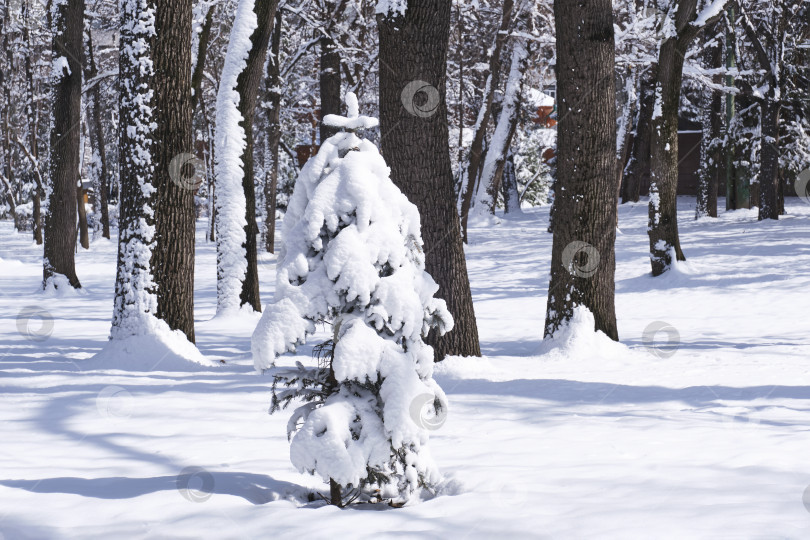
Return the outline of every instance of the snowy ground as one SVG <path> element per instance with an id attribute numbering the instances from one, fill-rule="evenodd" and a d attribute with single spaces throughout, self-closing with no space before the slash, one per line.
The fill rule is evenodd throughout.
<path id="1" fill-rule="evenodd" d="M 724 213 L 719 220 L 693 221 L 693 199 L 681 198 L 681 236 L 688 262 L 664 278 L 649 278 L 645 205 L 622 205 L 617 260 L 617 305 L 620 335 L 627 349 L 596 341 L 545 354 L 541 344 L 551 242 L 545 209 L 470 232 L 469 265 L 485 359 L 450 359 L 438 367 L 437 379 L 451 398 L 448 422 L 431 436 L 431 449 L 447 480 L 439 497 L 401 509 L 363 505 L 344 510 L 305 500 L 308 492 L 324 487 L 318 479 L 298 474 L 289 463 L 285 413 L 268 417 L 270 377 L 255 375 L 247 352 L 256 316 L 229 322 L 211 321 L 215 308 L 215 254 L 200 225 L 196 301 L 198 344 L 205 355 L 228 362 L 219 369 L 193 372 L 160 372 L 147 373 L 88 370 L 82 364 L 106 342 L 112 306 L 115 245 L 100 239 L 76 258 L 85 292 L 55 298 L 38 291 L 42 251 L 2 221 L 0 229 L 0 538 L 330 538 L 363 537 L 483 538 L 810 538 L 810 386 L 810 207 L 795 199 L 788 201 L 790 215 L 777 222 L 757 223 L 755 210 Z M 642 336 L 649 324 L 663 321 L 679 333 L 679 348 L 645 348 Z M 275 259 L 265 256 L 260 269 L 265 303 L 271 298 Z"/>

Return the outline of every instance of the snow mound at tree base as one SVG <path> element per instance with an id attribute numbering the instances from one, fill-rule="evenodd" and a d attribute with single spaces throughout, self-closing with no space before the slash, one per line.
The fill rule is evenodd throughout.
<path id="1" fill-rule="evenodd" d="M 215 368 L 217 364 L 205 357 L 186 337 L 184 333 L 178 330 L 172 331 L 166 327 L 153 334 L 137 335 L 122 339 L 110 340 L 97 355 L 81 363 L 82 368 L 97 370 L 152 371 L 181 372 L 199 371 L 208 368 Z"/>
<path id="2" fill-rule="evenodd" d="M 586 306 L 576 306 L 570 320 L 560 327 L 554 335 L 544 340 L 539 350 L 539 355 L 551 360 L 596 360 L 618 360 L 635 353 L 623 344 L 614 341 L 602 332 L 595 330 L 595 320 L 591 311 Z"/>

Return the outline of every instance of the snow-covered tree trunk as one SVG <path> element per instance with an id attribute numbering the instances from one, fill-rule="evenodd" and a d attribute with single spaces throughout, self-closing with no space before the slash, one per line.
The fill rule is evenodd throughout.
<path id="1" fill-rule="evenodd" d="M 244 165 L 242 182 L 246 203 L 246 239 L 245 248 L 247 260 L 247 266 L 240 296 L 241 305 L 250 305 L 254 311 L 261 311 L 261 303 L 259 289 L 257 244 L 259 232 L 256 217 L 256 204 L 255 189 L 256 181 L 254 169 L 254 138 L 253 127 L 259 87 L 264 77 L 264 68 L 267 56 L 268 46 L 272 32 L 278 0 L 255 0 L 254 9 L 258 25 L 251 35 L 251 45 L 245 68 L 239 75 L 236 89 L 239 95 L 239 111 L 243 119 L 243 125 L 245 132 L 245 146 L 241 158 Z"/>
<path id="2" fill-rule="evenodd" d="M 696 219 L 704 217 L 717 217 L 717 206 L 719 182 L 723 162 L 722 148 L 723 144 L 722 93 L 716 90 L 710 91 L 702 111 L 702 118 L 703 130 L 701 142 L 701 164 L 698 182 L 698 191 L 696 199 Z M 706 61 L 710 68 L 717 69 L 722 68 L 723 56 L 723 50 L 720 39 L 716 38 L 706 49 Z M 719 86 L 722 82 L 723 76 L 719 73 L 713 76 L 713 83 Z M 721 27 L 721 22 L 716 22 L 714 30 L 715 35 Z"/>
<path id="3" fill-rule="evenodd" d="M 554 5 L 557 51 L 557 88 L 558 112 L 557 179 L 555 191 L 552 258 L 545 327 L 545 337 L 551 337 L 572 318 L 576 307 L 583 306 L 592 311 L 595 321 L 595 329 L 618 341 L 614 299 L 615 245 L 618 192 L 616 173 L 616 119 L 614 69 L 615 58 L 613 16 L 610 0 L 596 0 L 574 5 L 563 0 L 555 0 Z"/>
<path id="4" fill-rule="evenodd" d="M 454 194 L 454 182 L 450 158 L 446 103 L 446 84 L 448 40 L 450 28 L 450 3 L 443 0 L 408 0 L 406 9 L 404 3 L 398 4 L 405 12 L 397 11 L 393 5 L 377 18 L 380 35 L 380 62 L 385 68 L 380 71 L 380 116 L 382 153 L 391 169 L 391 179 L 420 210 L 426 249 L 426 269 L 440 285 L 438 296 L 445 300 L 456 323 L 454 330 L 443 336 L 433 333 L 428 341 L 435 348 L 437 360 L 447 355 L 480 356 L 478 333 Z M 423 103 L 415 98 L 417 88 L 428 98 Z"/>
<path id="5" fill-rule="evenodd" d="M 257 16 L 254 10 L 254 0 L 239 0 L 235 15 L 217 97 L 215 148 L 215 190 L 217 262 L 217 313 L 222 314 L 239 308 L 242 285 L 247 271 L 246 242 L 246 200 L 242 183 L 244 173 L 242 157 L 246 147 L 246 133 L 243 125 L 244 119 L 239 109 L 240 96 L 237 87 L 239 76 L 245 70 L 251 47 L 251 36 L 258 26 Z"/>
<path id="6" fill-rule="evenodd" d="M 514 0 L 503 0 L 501 22 L 494 40 L 489 59 L 489 71 L 484 89 L 484 93 L 474 129 L 474 135 L 472 140 L 464 182 L 461 188 L 461 199 L 460 214 L 463 242 L 467 243 L 467 227 L 468 217 L 478 185 L 482 159 L 484 155 L 485 140 L 495 92 L 500 87 L 501 58 L 503 49 L 508 39 L 508 31 L 512 23 L 512 13 L 514 6 Z"/>
<path id="7" fill-rule="evenodd" d="M 278 0 L 240 0 L 236 12 L 217 99 L 216 149 L 218 278 L 218 312 L 221 313 L 248 304 L 256 311 L 261 311 L 257 257 L 257 235 L 254 167 L 253 152 L 253 122 L 259 85 L 263 77 L 263 72 Z M 241 197 L 235 194 L 237 182 L 242 190 Z M 241 220 L 235 215 L 241 210 Z M 241 233 L 237 230 L 240 225 L 243 229 Z"/>
<path id="8" fill-rule="evenodd" d="M 474 206 L 472 211 L 477 215 L 494 214 L 505 160 L 516 128 L 519 113 L 523 76 L 527 66 L 528 58 L 528 52 L 524 43 L 520 40 L 515 40 L 513 47 L 510 71 L 505 90 L 500 115 L 493 135 L 488 147 Z"/>
<path id="9" fill-rule="evenodd" d="M 53 28 L 52 93 L 52 114 L 50 140 L 50 192 L 44 230 L 44 247 L 43 284 L 47 287 L 50 280 L 58 275 L 64 275 L 71 287 L 80 288 L 81 284 L 76 273 L 74 256 L 77 232 L 77 188 L 79 178 L 82 72 L 84 13 L 84 0 L 53 0 L 51 4 L 51 16 Z"/>
<path id="10" fill-rule="evenodd" d="M 155 35 L 154 19 L 155 3 L 149 0 L 121 0 L 121 30 L 119 64 L 120 97 L 119 120 L 120 177 L 121 187 L 120 197 L 118 255 L 115 298 L 111 336 L 113 340 L 151 333 L 154 329 L 157 310 L 156 286 L 151 270 L 151 260 L 155 245 L 154 208 L 155 188 L 153 184 L 154 166 L 152 151 L 155 130 L 152 49 L 152 41 Z"/>

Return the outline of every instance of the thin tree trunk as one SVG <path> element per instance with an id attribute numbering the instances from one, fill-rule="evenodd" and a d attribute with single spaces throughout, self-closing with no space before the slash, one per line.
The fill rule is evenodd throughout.
<path id="1" fill-rule="evenodd" d="M 422 219 L 422 230 L 425 243 L 426 269 L 439 285 L 438 296 L 444 299 L 455 321 L 455 329 L 441 337 L 432 332 L 428 340 L 434 347 L 436 360 L 449 355 L 480 356 L 478 334 L 454 195 L 454 185 L 450 159 L 446 101 L 446 68 L 450 21 L 450 3 L 443 0 L 409 0 L 405 15 L 391 14 L 378 14 L 378 26 L 380 34 L 380 113 L 382 153 L 391 170 L 392 180 L 419 209 Z M 416 103 L 403 104 L 402 95 L 408 85 L 417 79 L 433 86 L 426 91 L 438 99 L 435 110 L 414 114 Z"/>
<path id="2" fill-rule="evenodd" d="M 216 3 L 212 3 L 209 7 L 198 40 L 198 47 L 196 61 L 193 72 L 191 81 L 192 87 L 192 103 L 193 111 L 196 109 L 202 97 L 202 83 L 205 65 L 205 61 L 210 40 L 211 30 L 213 23 L 213 16 Z"/>
<path id="3" fill-rule="evenodd" d="M 656 84 L 656 112 L 653 116 L 653 124 L 651 146 L 650 195 L 648 231 L 652 272 L 654 276 L 662 275 L 670 267 L 674 258 L 679 261 L 685 260 L 679 241 L 677 218 L 678 146 L 678 118 L 684 59 L 685 54 L 698 32 L 698 28 L 688 23 L 694 18 L 697 0 L 680 0 L 676 17 L 677 35 L 666 39 L 659 48 L 658 73 Z"/>
<path id="4" fill-rule="evenodd" d="M 526 69 L 529 55 L 527 50 L 523 43 L 515 42 L 511 62 L 510 73 L 505 90 L 503 102 L 496 127 L 487 151 L 478 187 L 474 212 L 482 215 L 486 213 L 494 215 L 506 158 L 517 124 L 520 107 L 523 75 Z"/>
<path id="5" fill-rule="evenodd" d="M 508 31 L 511 25 L 514 0 L 504 0 L 502 10 L 501 22 L 497 33 L 489 60 L 489 73 L 482 98 L 482 105 L 477 118 L 473 140 L 471 144 L 466 175 L 461 187 L 461 210 L 460 214 L 463 242 L 467 243 L 467 226 L 468 216 L 476 190 L 482 164 L 484 144 L 495 91 L 500 87 L 501 56 L 503 48 L 508 38 Z"/>
<path id="6" fill-rule="evenodd" d="M 79 174 L 83 42 L 84 10 L 84 0 L 67 0 L 55 6 L 52 10 L 54 31 L 52 44 L 54 59 L 54 81 L 52 93 L 52 127 L 50 137 L 50 175 L 51 189 L 47 213 L 45 217 L 43 286 L 56 274 L 64 275 L 72 287 L 80 289 L 81 285 L 76 273 L 74 256 L 76 241 L 77 201 L 76 197 Z"/>
<path id="7" fill-rule="evenodd" d="M 518 191 L 518 186 L 515 172 L 514 157 L 511 151 L 508 155 L 503 172 L 503 180 L 502 187 L 504 202 L 504 215 L 521 213 L 520 202 L 520 195 Z"/>
<path id="8" fill-rule="evenodd" d="M 558 117 L 557 178 L 551 268 L 545 329 L 545 336 L 551 336 L 572 317 L 575 306 L 584 306 L 592 312 L 595 320 L 595 329 L 618 341 L 618 334 L 614 303 L 615 244 L 618 195 L 616 183 L 616 136 L 613 17 L 610 0 L 586 0 L 575 5 L 561 0 L 554 0 L 557 49 L 557 95 L 559 106 Z"/>
<path id="9" fill-rule="evenodd" d="M 195 191 L 188 183 L 176 180 L 170 164 L 179 155 L 193 153 L 192 136 L 191 53 L 192 9 L 191 0 L 155 0 L 155 36 L 153 49 L 155 130 L 153 150 L 155 198 L 155 249 L 152 255 L 151 265 L 157 287 L 157 317 L 162 319 L 174 330 L 181 330 L 191 342 L 195 342 L 194 319 L 195 219 L 194 200 Z"/>
<path id="10" fill-rule="evenodd" d="M 5 58 L 4 66 L 0 64 L 0 85 L 2 89 L 5 106 L 2 115 L 3 133 L 2 137 L 4 164 L 5 170 L 6 198 L 9 205 L 16 230 L 23 230 L 24 225 L 16 211 L 16 204 L 12 187 L 14 180 L 14 173 L 11 134 L 12 129 L 11 122 L 12 106 L 11 81 L 13 66 L 13 54 L 10 43 L 11 27 L 10 6 L 7 1 L 0 16 L 0 36 L 2 36 L 2 45 Z"/>
<path id="11" fill-rule="evenodd" d="M 98 206 L 97 210 L 101 211 L 102 237 L 110 239 L 109 209 L 108 211 L 109 186 L 107 158 L 102 119 L 102 103 L 99 85 L 95 84 L 90 91 L 90 95 L 92 104 L 90 110 L 90 135 L 91 143 L 97 153 L 99 161 L 99 176 L 96 188 L 96 194 Z M 86 79 L 91 80 L 99 74 L 95 60 L 92 31 L 88 30 L 87 35 L 87 49 L 88 53 Z"/>
<path id="12" fill-rule="evenodd" d="M 30 35 L 30 9 L 29 0 L 24 0 L 22 4 L 23 40 L 27 49 L 25 56 L 25 73 L 27 86 L 28 100 L 26 107 L 29 127 L 30 151 L 35 163 L 31 165 L 36 168 L 36 174 L 40 175 L 39 164 L 38 136 L 37 105 L 32 63 L 32 45 Z M 32 199 L 33 205 L 33 236 L 37 245 L 43 245 L 43 227 L 41 211 L 41 200 L 45 193 L 43 185 L 38 185 L 37 189 L 33 190 Z"/>
<path id="13" fill-rule="evenodd" d="M 259 287 L 257 252 L 257 237 L 259 233 L 256 216 L 255 180 L 253 151 L 254 147 L 253 125 L 259 86 L 262 79 L 269 41 L 273 26 L 278 0 L 257 0 L 253 8 L 259 22 L 251 38 L 251 47 L 245 68 L 238 77 L 236 90 L 240 95 L 239 110 L 244 119 L 243 124 L 246 136 L 246 144 L 242 157 L 244 165 L 243 187 L 246 201 L 246 241 L 245 246 L 248 265 L 242 286 L 240 298 L 242 305 L 248 304 L 256 311 L 261 311 L 261 303 Z"/>
<path id="14" fill-rule="evenodd" d="M 275 253 L 275 230 L 276 222 L 275 218 L 277 201 L 277 188 L 279 169 L 279 148 L 281 136 L 280 113 L 281 94 L 280 89 L 280 47 L 282 27 L 282 12 L 278 9 L 275 16 L 275 24 L 271 46 L 271 54 L 268 64 L 267 90 L 270 107 L 267 140 L 267 151 L 266 162 L 268 166 L 265 183 L 265 247 L 267 252 Z"/>
<path id="15" fill-rule="evenodd" d="M 655 84 L 657 65 L 652 65 L 642 77 L 639 94 L 640 104 L 633 141 L 630 160 L 624 171 L 624 177 L 622 195 L 622 203 L 639 202 L 642 176 L 650 170 L 650 146 L 652 127 L 652 120 L 655 103 Z"/>
<path id="16" fill-rule="evenodd" d="M 80 244 L 83 249 L 89 249 L 90 245 L 89 238 L 89 232 L 86 208 L 84 201 L 84 189 L 81 184 L 76 187 L 78 220 Z"/>

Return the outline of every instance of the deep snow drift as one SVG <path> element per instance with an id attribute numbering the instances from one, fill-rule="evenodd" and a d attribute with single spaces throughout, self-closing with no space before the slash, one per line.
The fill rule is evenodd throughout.
<path id="1" fill-rule="evenodd" d="M 216 318 L 216 252 L 199 227 L 196 293 L 198 348 L 208 359 L 226 364 L 197 371 L 169 371 L 159 364 L 151 371 L 90 369 L 86 361 L 102 349 L 109 334 L 116 248 L 114 243 L 99 239 L 77 257 L 77 270 L 86 291 L 57 297 L 38 291 L 42 250 L 0 222 L 0 531 L 4 538 L 257 538 L 318 538 L 398 536 L 428 538 L 554 537 L 643 538 L 810 538 L 810 472 L 805 461 L 810 442 L 810 351 L 807 314 L 810 307 L 810 208 L 796 199 L 788 200 L 789 215 L 778 222 L 756 223 L 756 210 L 725 213 L 718 219 L 693 222 L 694 200 L 680 198 L 681 232 L 687 262 L 663 278 L 650 278 L 645 204 L 622 205 L 617 250 L 617 306 L 622 346 L 610 343 L 574 324 L 556 349 L 541 342 L 551 240 L 545 229 L 548 210 L 538 209 L 496 225 L 472 229 L 467 254 L 485 359 L 450 359 L 436 367 L 434 376 L 447 393 L 450 411 L 443 426 L 430 434 L 432 455 L 445 478 L 437 497 L 401 509 L 364 505 L 339 511 L 307 496 L 326 487 L 319 478 L 298 473 L 290 464 L 285 415 L 268 416 L 271 377 L 255 374 L 250 357 L 250 337 L 259 317 L 246 312 L 226 321 Z M 259 266 L 264 302 L 272 298 L 276 258 L 264 255 Z M 279 363 L 312 362 L 307 348 Z"/>

